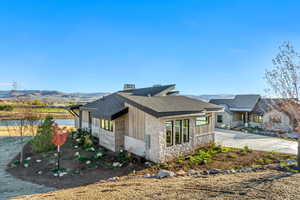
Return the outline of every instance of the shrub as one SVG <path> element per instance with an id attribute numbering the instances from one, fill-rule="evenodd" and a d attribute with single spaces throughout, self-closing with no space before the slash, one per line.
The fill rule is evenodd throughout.
<path id="1" fill-rule="evenodd" d="M 249 153 L 253 151 L 247 146 L 245 146 L 244 145 L 243 150 L 245 153 Z"/>
<path id="2" fill-rule="evenodd" d="M 133 158 L 132 157 L 131 153 L 121 150 L 122 151 L 118 152 L 117 156 L 117 160 L 122 163 L 125 164 L 126 164 L 132 161 Z"/>
<path id="3" fill-rule="evenodd" d="M 49 116 L 46 117 L 42 124 L 38 126 L 37 135 L 33 138 L 32 143 L 32 147 L 34 151 L 39 153 L 42 152 L 47 152 L 54 149 L 56 147 L 52 144 L 53 134 L 53 127 L 52 127 L 54 123 L 53 117 L 49 115 Z"/>
<path id="4" fill-rule="evenodd" d="M 230 152 L 229 154 L 228 152 L 228 157 L 231 158 L 235 159 L 239 157 L 238 156 L 236 153 Z"/>
<path id="5" fill-rule="evenodd" d="M 201 151 L 198 152 L 192 155 L 187 157 L 187 158 L 191 163 L 196 164 L 196 163 L 199 164 L 207 163 L 208 161 L 212 156 L 213 155 L 207 152 Z"/>
<path id="6" fill-rule="evenodd" d="M 77 130 L 79 131 L 73 132 L 72 131 L 72 136 L 73 138 L 79 146 L 83 147 L 83 148 L 87 149 L 93 146 L 92 136 L 90 132 L 85 130 L 79 129 Z"/>
<path id="7" fill-rule="evenodd" d="M 12 111 L 13 110 L 13 106 L 9 105 L 0 105 L 0 111 Z"/>

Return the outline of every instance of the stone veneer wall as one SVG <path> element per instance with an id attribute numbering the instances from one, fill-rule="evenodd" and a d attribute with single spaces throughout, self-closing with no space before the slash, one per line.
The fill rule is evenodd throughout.
<path id="1" fill-rule="evenodd" d="M 202 146 L 210 143 L 215 141 L 215 135 L 214 131 L 215 121 L 215 115 L 212 115 L 208 130 L 210 130 L 210 131 L 206 133 L 196 134 L 195 131 L 196 130 L 195 123 L 195 117 L 191 118 L 189 118 L 190 122 L 190 139 L 188 143 L 178 144 L 180 145 L 174 145 L 170 147 L 166 147 L 165 136 L 165 127 L 162 132 L 163 138 L 162 142 L 160 144 L 160 162 L 164 162 L 169 161 L 179 156 L 181 156 L 186 155 L 191 153 L 198 148 Z"/>
<path id="2" fill-rule="evenodd" d="M 165 141 L 164 138 L 164 123 L 158 119 L 150 115 L 146 114 L 145 117 L 145 138 L 147 137 L 149 138 L 147 142 L 146 144 L 145 142 L 146 155 L 146 159 L 150 160 L 157 163 L 161 162 L 163 160 L 163 156 L 162 151 L 163 151 L 162 144 L 163 146 Z"/>

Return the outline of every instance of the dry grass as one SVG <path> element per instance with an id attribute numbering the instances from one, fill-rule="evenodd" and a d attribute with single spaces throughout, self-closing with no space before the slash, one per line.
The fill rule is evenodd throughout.
<path id="1" fill-rule="evenodd" d="M 39 200 L 54 200 L 58 199 L 91 200 L 105 199 L 109 200 L 116 199 L 175 199 L 239 199 L 243 200 L 248 199 L 272 199 L 276 200 L 291 199 L 300 199 L 300 174 L 291 174 L 275 171 L 267 171 L 224 175 L 189 177 L 180 177 L 164 179 L 160 180 L 156 179 L 145 179 L 141 178 L 133 179 L 123 178 L 119 181 L 115 182 L 99 183 L 86 186 L 63 190 L 42 194 L 38 194 L 20 197 L 14 199 Z"/>
<path id="2" fill-rule="evenodd" d="M 20 135 L 18 131 L 19 126 L 0 126 L 0 137 L 3 136 L 15 137 L 19 137 Z M 25 132 L 23 136 L 34 136 L 36 134 L 37 126 L 33 127 L 33 131 L 32 128 L 27 128 L 26 127 Z M 66 127 L 71 130 L 75 129 L 74 128 L 73 126 L 63 126 Z"/>

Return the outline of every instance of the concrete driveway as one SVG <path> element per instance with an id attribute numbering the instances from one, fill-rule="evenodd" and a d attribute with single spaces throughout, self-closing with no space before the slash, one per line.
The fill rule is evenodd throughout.
<path id="1" fill-rule="evenodd" d="M 215 134 L 216 132 L 216 142 L 224 146 L 240 148 L 242 148 L 247 145 L 250 149 L 274 152 L 293 154 L 296 155 L 297 151 L 298 143 L 294 141 L 290 141 L 278 138 L 253 134 L 245 133 L 237 131 L 226 130 L 220 129 L 216 129 Z"/>

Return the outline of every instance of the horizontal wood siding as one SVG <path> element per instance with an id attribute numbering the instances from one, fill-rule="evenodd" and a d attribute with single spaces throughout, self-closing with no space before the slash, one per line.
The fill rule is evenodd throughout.
<path id="1" fill-rule="evenodd" d="M 129 105 L 128 115 L 129 119 L 128 118 L 129 124 L 129 129 L 127 135 L 134 138 L 145 141 L 144 140 L 145 134 L 145 113 L 142 111 L 134 107 Z"/>

